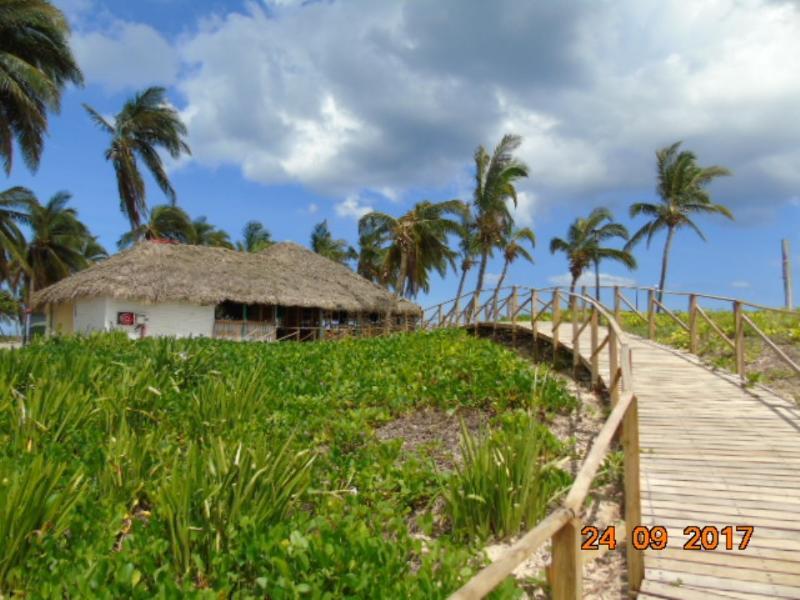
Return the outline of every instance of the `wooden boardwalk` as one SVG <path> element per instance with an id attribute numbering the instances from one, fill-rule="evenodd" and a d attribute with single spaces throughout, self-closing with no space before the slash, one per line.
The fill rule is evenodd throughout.
<path id="1" fill-rule="evenodd" d="M 800 410 L 797 405 L 760 388 L 743 389 L 734 375 L 712 371 L 690 355 L 628 334 L 632 352 L 634 393 L 638 399 L 641 479 L 642 525 L 666 527 L 670 536 L 667 549 L 645 553 L 645 577 L 639 598 L 677 598 L 695 600 L 714 598 L 800 598 Z M 717 527 L 748 525 L 755 529 L 747 549 L 726 550 L 722 535 L 717 551 L 684 551 L 685 526 Z M 563 347 L 572 348 L 572 325 L 562 322 L 558 338 Z M 578 340 L 582 359 L 588 360 L 590 341 L 588 327 Z M 551 340 L 553 331 L 550 322 L 537 322 L 537 333 Z M 607 353 L 600 353 L 600 373 L 608 373 Z M 741 534 L 736 534 L 733 548 L 738 548 Z"/>

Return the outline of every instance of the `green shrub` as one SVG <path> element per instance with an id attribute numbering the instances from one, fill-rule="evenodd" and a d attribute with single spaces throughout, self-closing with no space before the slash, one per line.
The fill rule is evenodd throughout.
<path id="1" fill-rule="evenodd" d="M 571 476 L 550 464 L 562 446 L 547 429 L 528 415 L 522 414 L 511 427 L 478 437 L 474 436 L 462 426 L 462 445 L 463 463 L 449 481 L 445 494 L 446 505 L 454 532 L 459 536 L 485 538 L 492 535 L 500 537 L 510 536 L 534 525 L 545 516 L 551 501 L 571 484 Z"/>

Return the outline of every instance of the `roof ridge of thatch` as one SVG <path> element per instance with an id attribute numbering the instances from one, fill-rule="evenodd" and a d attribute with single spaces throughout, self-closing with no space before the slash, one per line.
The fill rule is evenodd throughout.
<path id="1" fill-rule="evenodd" d="M 41 290 L 34 295 L 34 306 L 92 297 L 110 297 L 156 303 L 217 304 L 226 300 L 248 304 L 268 304 L 315 307 L 330 310 L 419 313 L 419 307 L 396 296 L 380 286 L 362 277 L 342 264 L 315 253 L 308 248 L 294 242 L 280 242 L 254 254 L 225 248 L 143 241 L 59 282 Z"/>

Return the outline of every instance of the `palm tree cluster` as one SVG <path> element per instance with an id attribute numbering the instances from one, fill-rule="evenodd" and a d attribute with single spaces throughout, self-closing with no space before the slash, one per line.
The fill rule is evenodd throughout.
<path id="1" fill-rule="evenodd" d="M 76 210 L 68 206 L 71 195 L 63 191 L 56 194 L 47 202 L 42 205 L 30 190 L 22 187 L 14 187 L 0 193 L 0 275 L 12 298 L 29 303 L 31 294 L 36 290 L 47 286 L 107 256 L 105 249 L 99 244 L 86 225 L 79 220 Z M 23 228 L 30 232 L 26 237 Z"/>

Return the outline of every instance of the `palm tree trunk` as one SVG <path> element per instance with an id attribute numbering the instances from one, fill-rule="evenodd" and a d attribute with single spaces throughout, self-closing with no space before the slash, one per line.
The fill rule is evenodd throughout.
<path id="1" fill-rule="evenodd" d="M 570 294 L 574 294 L 578 277 L 578 276 L 573 275 L 572 278 L 570 289 Z"/>
<path id="2" fill-rule="evenodd" d="M 600 286 L 599 265 L 599 261 L 594 261 L 595 278 L 596 298 L 599 303 L 600 301 Z"/>
<path id="3" fill-rule="evenodd" d="M 479 297 L 481 292 L 482 292 L 486 268 L 488 261 L 488 250 L 484 250 L 481 255 L 481 262 L 479 268 L 477 283 L 475 293 L 473 297 L 469 316 L 471 322 L 479 305 Z"/>
<path id="4" fill-rule="evenodd" d="M 658 301 L 663 304 L 663 293 L 666 281 L 666 277 L 669 261 L 669 254 L 675 230 L 673 227 L 669 227 L 662 258 L 662 264 L 658 294 Z M 660 313 L 660 307 L 658 311 Z"/>
<path id="5" fill-rule="evenodd" d="M 494 292 L 492 303 L 493 309 L 493 313 L 496 313 L 496 308 L 500 290 L 506 276 L 509 264 L 508 260 L 506 260 L 503 267 L 500 278 L 498 280 L 497 285 Z M 493 320 L 497 320 L 497 315 L 493 314 Z"/>
<path id="6" fill-rule="evenodd" d="M 398 274 L 396 284 L 396 292 L 398 296 L 403 296 L 405 280 L 406 280 L 407 262 L 407 257 L 404 251 L 403 253 L 402 251 L 400 265 L 398 270 Z"/>
<path id="7" fill-rule="evenodd" d="M 457 319 L 460 306 L 460 300 L 463 290 L 467 273 L 469 271 L 469 267 L 462 267 L 462 272 L 459 283 L 453 309 L 452 310 L 451 321 Z"/>

